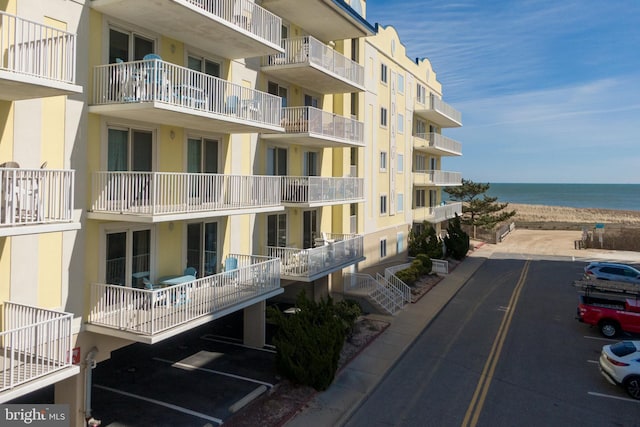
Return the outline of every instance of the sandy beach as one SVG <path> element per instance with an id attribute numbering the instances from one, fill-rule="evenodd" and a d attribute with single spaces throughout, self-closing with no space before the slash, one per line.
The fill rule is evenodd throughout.
<path id="1" fill-rule="evenodd" d="M 573 223 L 592 223 L 617 224 L 638 227 L 640 227 L 640 211 L 615 210 L 586 208 L 559 207 L 553 206 L 520 204 L 510 203 L 505 210 L 518 212 L 514 218 L 515 222 L 550 222 Z"/>

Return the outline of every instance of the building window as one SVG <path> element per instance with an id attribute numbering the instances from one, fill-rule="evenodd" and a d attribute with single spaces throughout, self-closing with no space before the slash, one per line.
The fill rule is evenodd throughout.
<path id="1" fill-rule="evenodd" d="M 414 165 L 414 171 L 417 172 L 422 172 L 426 171 L 426 156 L 422 155 L 417 155 L 415 156 Z"/>
<path id="2" fill-rule="evenodd" d="M 151 249 L 153 246 L 151 229 L 147 228 L 135 229 L 126 228 L 117 230 L 109 230 L 105 232 L 105 240 L 104 279 L 106 284 L 111 284 L 132 287 L 143 287 L 143 279 L 150 279 L 152 253 L 151 255 Z"/>
<path id="3" fill-rule="evenodd" d="M 386 215 L 387 213 L 387 195 L 381 195 L 380 198 L 380 214 L 382 215 Z"/>
<path id="4" fill-rule="evenodd" d="M 221 64 L 216 61 L 213 61 L 203 57 L 193 55 L 189 55 L 187 59 L 187 68 L 196 71 L 201 72 L 205 74 L 219 78 L 221 75 Z M 194 85 L 199 83 L 198 82 L 194 82 Z"/>
<path id="5" fill-rule="evenodd" d="M 400 94 L 403 94 L 405 90 L 404 87 L 404 75 L 400 73 L 399 73 L 397 77 L 397 81 L 398 91 Z"/>
<path id="6" fill-rule="evenodd" d="M 404 251 L 404 235 L 402 232 L 398 232 L 400 233 L 397 233 L 396 248 L 396 253 L 400 254 L 401 253 Z"/>
<path id="7" fill-rule="evenodd" d="M 282 176 L 287 175 L 287 149 L 283 148 L 275 147 L 267 147 L 267 154 L 266 158 L 267 162 L 266 167 L 266 174 L 273 176 Z"/>
<path id="8" fill-rule="evenodd" d="M 397 196 L 397 211 L 399 212 L 403 212 L 404 210 L 404 200 L 403 193 L 398 193 Z"/>
<path id="9" fill-rule="evenodd" d="M 426 199 L 426 191 L 423 189 L 419 189 L 415 191 L 415 199 L 414 203 L 416 208 L 425 207 Z"/>
<path id="10" fill-rule="evenodd" d="M 403 173 L 404 171 L 404 155 L 402 154 L 397 154 L 397 173 Z"/>
<path id="11" fill-rule="evenodd" d="M 267 85 L 267 92 L 270 94 L 281 97 L 281 107 L 287 107 L 287 103 L 288 91 L 286 87 L 283 87 L 274 82 L 269 81 Z"/>
<path id="12" fill-rule="evenodd" d="M 387 108 L 383 107 L 381 107 L 380 112 L 380 125 L 384 127 L 388 126 L 387 125 L 387 112 L 388 114 Z"/>
<path id="13" fill-rule="evenodd" d="M 385 85 L 388 81 L 388 70 L 386 64 L 381 64 L 381 82 L 385 83 Z"/>
<path id="14" fill-rule="evenodd" d="M 287 233 L 287 218 L 286 214 L 274 214 L 267 216 L 267 246 L 276 247 L 286 247 Z"/>
<path id="15" fill-rule="evenodd" d="M 426 88 L 420 84 L 418 82 L 417 87 L 417 99 L 419 103 L 424 104 L 425 104 L 426 100 Z"/>
<path id="16" fill-rule="evenodd" d="M 398 114 L 397 119 L 398 123 L 397 124 L 397 129 L 400 134 L 404 133 L 404 115 L 402 114 Z"/>
<path id="17" fill-rule="evenodd" d="M 152 171 L 153 147 L 153 134 L 151 131 L 125 128 L 117 128 L 113 127 L 108 129 L 107 138 L 107 171 Z"/>
<path id="18" fill-rule="evenodd" d="M 385 258 L 387 255 L 387 241 L 386 239 L 382 239 L 381 241 L 380 239 L 380 258 Z"/>
<path id="19" fill-rule="evenodd" d="M 109 63 L 116 63 L 118 59 L 125 62 L 132 61 L 142 60 L 146 54 L 154 53 L 155 47 L 155 41 L 151 39 L 132 32 L 128 32 L 110 28 L 109 33 Z"/>
<path id="20" fill-rule="evenodd" d="M 381 153 L 380 151 L 380 170 L 382 171 L 386 171 L 387 167 L 387 152 L 382 151 Z"/>

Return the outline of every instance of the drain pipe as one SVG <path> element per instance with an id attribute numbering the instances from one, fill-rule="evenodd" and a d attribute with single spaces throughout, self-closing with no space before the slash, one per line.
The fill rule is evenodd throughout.
<path id="1" fill-rule="evenodd" d="M 84 406 L 85 412 L 85 418 L 87 421 L 87 425 L 92 426 L 100 426 L 100 421 L 93 418 L 91 414 L 91 400 L 92 378 L 92 371 L 96 366 L 95 356 L 97 355 L 98 349 L 94 346 L 87 354 L 85 358 L 85 402 Z"/>

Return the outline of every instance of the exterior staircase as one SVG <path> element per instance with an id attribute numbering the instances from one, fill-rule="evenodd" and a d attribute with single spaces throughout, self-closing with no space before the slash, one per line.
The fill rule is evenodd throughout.
<path id="1" fill-rule="evenodd" d="M 369 274 L 355 273 L 345 273 L 343 276 L 344 294 L 347 295 L 364 298 L 374 306 L 382 311 L 393 315 L 403 308 L 405 305 L 411 301 L 411 292 L 408 286 L 387 269 L 384 276 L 379 273 L 377 273 L 375 278 Z"/>

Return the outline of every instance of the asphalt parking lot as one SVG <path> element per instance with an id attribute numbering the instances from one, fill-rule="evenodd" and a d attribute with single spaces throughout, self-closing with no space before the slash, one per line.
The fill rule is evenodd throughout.
<path id="1" fill-rule="evenodd" d="M 256 349 L 243 346 L 238 338 L 237 320 L 232 316 L 221 321 L 213 322 L 156 345 L 134 344 L 113 352 L 111 359 L 100 363 L 93 371 L 92 406 L 94 418 L 102 420 L 102 426 L 191 426 L 220 425 L 236 411 L 278 382 L 274 367 L 275 350 L 269 348 Z"/>

